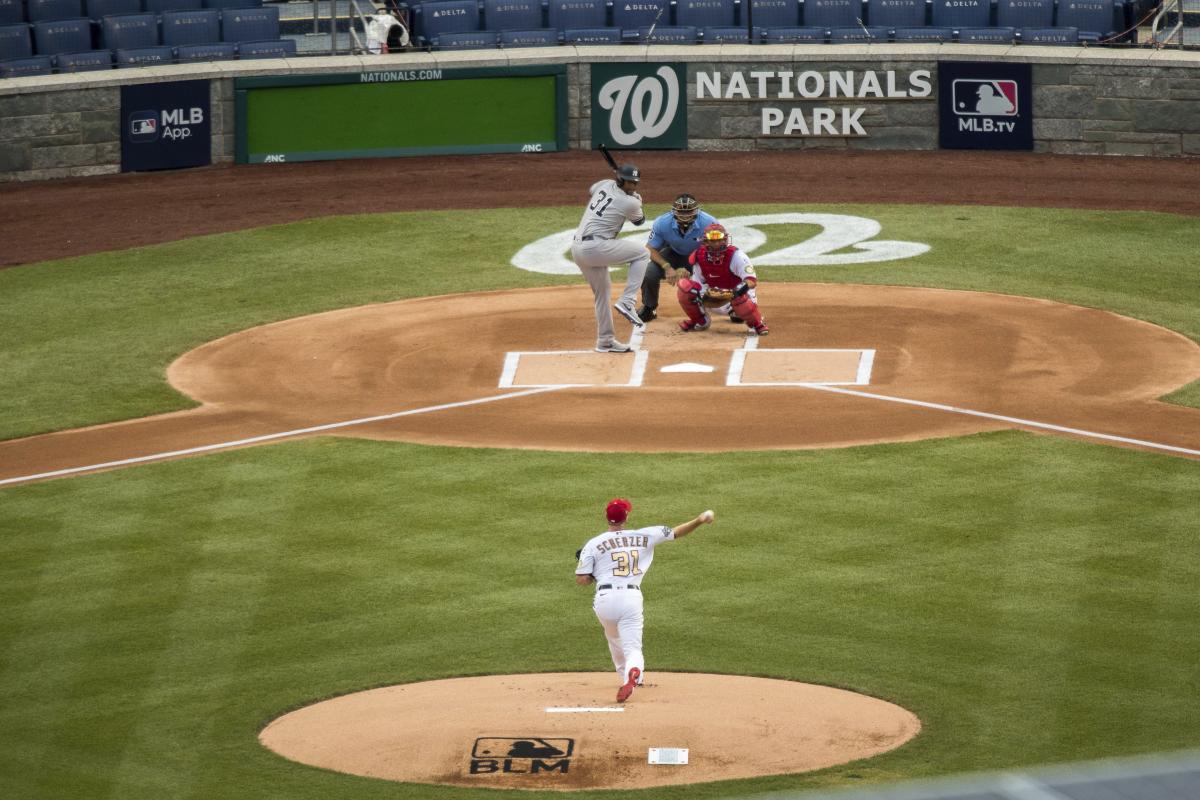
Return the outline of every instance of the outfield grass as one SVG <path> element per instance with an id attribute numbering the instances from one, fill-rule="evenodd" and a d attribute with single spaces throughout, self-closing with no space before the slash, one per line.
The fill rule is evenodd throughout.
<path id="1" fill-rule="evenodd" d="M 1002 433 L 920 443 L 815 452 L 757 454 L 740 466 L 723 457 L 590 455 L 426 447 L 369 441 L 302 441 L 6 490 L 0 525 L 0 695 L 0 796 L 30 798 L 300 798 L 493 797 L 464 790 L 396 785 L 328 773 L 286 762 L 258 746 L 255 734 L 272 716 L 319 698 L 385 684 L 470 674 L 609 669 L 607 649 L 590 609 L 590 590 L 574 586 L 572 551 L 598 530 L 599 508 L 612 494 L 632 494 L 640 523 L 680 522 L 707 505 L 721 510 L 720 523 L 661 553 L 647 582 L 649 668 L 772 676 L 842 686 L 892 700 L 918 713 L 926 727 L 918 739 L 888 756 L 815 774 L 655 792 L 654 797 L 711 798 L 751 790 L 868 781 L 1193 746 L 1200 738 L 1195 654 L 1200 647 L 1200 567 L 1191 515 L 1200 484 L 1195 462 L 1029 434 Z M 663 475 L 690 476 L 664 485 Z"/>
<path id="2" fill-rule="evenodd" d="M 430 212 L 325 219 L 21 267 L 0 271 L 0 327 L 7 335 L 0 362 L 6 390 L 0 398 L 0 439 L 176 410 L 192 404 L 164 383 L 165 368 L 173 359 L 204 342 L 263 323 L 326 310 L 422 295 L 583 282 L 579 276 L 550 276 L 517 270 L 508 261 L 523 244 L 577 224 L 577 208 L 471 211 L 465 228 L 463 212 Z M 803 210 L 868 216 L 883 223 L 880 237 L 926 242 L 933 249 L 918 258 L 855 266 L 762 268 L 763 280 L 871 283 L 983 290 L 1066 301 L 1142 318 L 1200 340 L 1200 282 L 1195 279 L 1195 254 L 1200 251 L 1200 226 L 1194 218 L 1155 213 L 923 206 L 720 206 L 710 209 L 721 216 Z M 796 243 L 810 232 L 797 226 L 763 226 L 770 239 L 762 251 Z M 1170 397 L 1175 402 L 1200 407 L 1200 382 Z"/>

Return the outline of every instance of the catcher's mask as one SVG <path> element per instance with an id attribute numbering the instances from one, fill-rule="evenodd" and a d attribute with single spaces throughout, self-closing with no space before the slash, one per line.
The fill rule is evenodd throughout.
<path id="1" fill-rule="evenodd" d="M 686 229 L 693 223 L 697 216 L 699 211 L 699 203 L 692 195 L 685 193 L 676 197 L 672 206 L 673 217 L 681 229 Z"/>
<path id="2" fill-rule="evenodd" d="M 713 223 L 706 227 L 702 236 L 702 240 L 710 253 L 718 254 L 724 251 L 730 242 L 729 236 L 725 228 L 718 223 Z"/>
<path id="3" fill-rule="evenodd" d="M 617 175 L 617 182 L 619 187 L 626 188 L 626 184 L 632 184 L 632 188 L 626 190 L 629 191 L 635 189 L 640 180 L 640 171 L 633 163 L 625 163 L 618 168 Z"/>

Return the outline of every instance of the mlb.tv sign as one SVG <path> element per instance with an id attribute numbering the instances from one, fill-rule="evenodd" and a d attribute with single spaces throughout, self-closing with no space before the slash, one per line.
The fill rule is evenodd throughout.
<path id="1" fill-rule="evenodd" d="M 939 144 L 944 149 L 1033 150 L 1032 69 L 1031 64 L 938 62 L 939 115 Z"/>

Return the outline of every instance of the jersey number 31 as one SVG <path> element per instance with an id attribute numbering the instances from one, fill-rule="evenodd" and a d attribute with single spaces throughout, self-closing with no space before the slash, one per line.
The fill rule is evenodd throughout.
<path id="1" fill-rule="evenodd" d="M 635 550 L 627 552 L 623 551 L 615 551 L 611 553 L 611 557 L 616 564 L 612 574 L 615 577 L 627 577 L 641 574 L 638 564 L 639 553 Z"/>

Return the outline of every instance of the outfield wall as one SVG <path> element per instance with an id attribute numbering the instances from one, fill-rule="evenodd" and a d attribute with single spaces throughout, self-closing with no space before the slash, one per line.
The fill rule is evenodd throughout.
<path id="1" fill-rule="evenodd" d="M 1033 93 L 1033 151 L 1051 153 L 1168 156 L 1200 156 L 1200 52 L 970 45 L 892 45 L 698 46 L 606 47 L 416 53 L 382 57 L 350 56 L 172 66 L 0 80 L 0 182 L 115 173 L 121 171 L 121 85 L 209 80 L 212 163 L 232 163 L 236 150 L 235 80 L 254 77 L 388 73 L 392 80 L 406 80 L 405 75 L 445 69 L 502 69 L 550 64 L 566 67 L 566 142 L 569 149 L 592 148 L 591 64 L 682 64 L 687 98 L 685 146 L 692 150 L 821 149 L 932 150 L 939 146 L 937 96 L 938 62 L 979 62 L 1031 64 Z M 779 99 L 753 92 L 755 72 L 799 74 L 805 72 L 891 72 L 902 81 L 921 71 L 932 76 L 932 93 L 921 96 L 869 98 L 859 104 L 852 135 L 832 135 L 831 129 L 787 132 L 781 126 L 764 135 L 765 104 Z M 734 72 L 750 83 L 751 95 L 712 96 L 712 82 L 717 78 L 725 91 Z M 697 75 L 703 75 L 707 93 L 697 98 Z"/>

